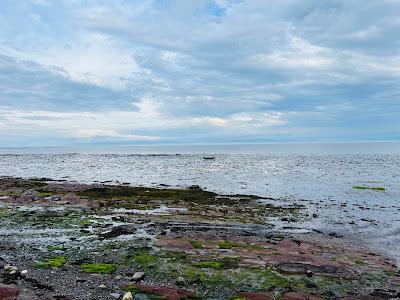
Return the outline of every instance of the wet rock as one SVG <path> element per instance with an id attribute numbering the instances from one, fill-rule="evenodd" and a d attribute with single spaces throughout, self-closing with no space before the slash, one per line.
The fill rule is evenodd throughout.
<path id="1" fill-rule="evenodd" d="M 109 239 L 117 237 L 123 235 L 133 234 L 136 230 L 132 226 L 128 226 L 122 225 L 123 226 L 118 226 L 113 228 L 110 230 L 99 234 L 99 238 L 102 239 Z"/>
<path id="2" fill-rule="evenodd" d="M 391 298 L 396 299 L 400 299 L 400 288 L 399 286 L 399 290 L 391 290 L 375 289 L 371 292 L 371 296 L 380 297 L 384 299 L 389 299 Z"/>
<path id="3" fill-rule="evenodd" d="M 133 296 L 131 292 L 126 292 L 128 293 L 125 293 L 122 299 L 123 300 L 133 300 Z"/>
<path id="4" fill-rule="evenodd" d="M 131 280 L 136 282 L 140 281 L 144 278 L 145 274 L 144 272 L 135 272 L 133 276 L 132 275 Z"/>
<path id="5" fill-rule="evenodd" d="M 327 274 L 348 279 L 351 279 L 355 277 L 355 274 L 342 266 L 330 265 L 316 265 L 305 263 L 293 263 L 290 262 L 286 263 L 282 263 L 275 266 L 282 272 L 293 274 L 305 274 L 310 273 L 323 274 Z"/>
<path id="6" fill-rule="evenodd" d="M 331 232 L 328 234 L 330 237 L 341 238 L 344 236 L 342 235 L 341 235 L 335 232 Z"/>
<path id="7" fill-rule="evenodd" d="M 238 296 L 247 300 L 273 300 L 273 298 L 267 294 L 262 292 L 241 292 L 243 293 L 239 293 Z"/>
<path id="8" fill-rule="evenodd" d="M 15 300 L 19 294 L 19 290 L 16 288 L 12 286 L 3 284 L 0 283 L 0 300 Z"/>
<path id="9" fill-rule="evenodd" d="M 302 293 L 292 292 L 288 292 L 283 295 L 282 300 L 323 300 L 322 298 L 314 296 L 308 295 Z"/>
<path id="10" fill-rule="evenodd" d="M 202 190 L 202 188 L 198 185 L 192 185 L 188 187 L 188 189 L 193 190 Z"/>

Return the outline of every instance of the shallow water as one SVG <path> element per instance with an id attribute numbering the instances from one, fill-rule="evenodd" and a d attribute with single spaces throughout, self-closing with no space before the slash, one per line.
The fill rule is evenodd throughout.
<path id="1" fill-rule="evenodd" d="M 357 144 L 356 147 L 340 148 L 324 144 L 323 146 L 294 149 L 292 144 L 292 153 L 285 147 L 269 149 L 255 147 L 236 149 L 200 148 L 196 151 L 189 148 L 182 148 L 189 151 L 212 154 L 216 160 L 203 160 L 203 154 L 183 154 L 177 155 L 179 148 L 164 148 L 165 156 L 161 148 L 152 151 L 148 148 L 137 148 L 109 149 L 96 152 L 119 152 L 115 153 L 90 154 L 88 149 L 75 153 L 61 154 L 67 150 L 59 149 L 54 153 L 28 154 L 36 150 L 1 150 L 4 154 L 0 155 L 0 175 L 6 175 L 24 177 L 45 177 L 89 183 L 109 180 L 145 186 L 162 184 L 177 186 L 199 185 L 205 189 L 224 194 L 255 194 L 279 199 L 284 202 L 304 204 L 309 207 L 312 213 L 317 213 L 319 217 L 293 226 L 305 229 L 313 228 L 327 232 L 337 232 L 363 240 L 370 246 L 384 252 L 400 262 L 400 154 L 397 144 L 381 145 Z M 375 187 L 384 187 L 386 191 L 361 190 L 353 189 L 354 185 L 365 185 Z M 159 154 L 133 154 L 141 151 L 150 152 Z M 377 153 L 368 155 L 368 151 Z M 36 152 L 47 152 L 42 149 Z M 243 155 L 237 152 L 248 152 Z"/>

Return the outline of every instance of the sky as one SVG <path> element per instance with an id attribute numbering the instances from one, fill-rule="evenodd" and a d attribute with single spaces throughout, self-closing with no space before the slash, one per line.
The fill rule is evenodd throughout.
<path id="1" fill-rule="evenodd" d="M 320 142 L 400 140 L 400 0 L 124 0 L 103 1 L 97 0 L 1 0 L 0 5 L 0 147 L 55 146 L 96 144 L 252 143 L 289 142 Z"/>

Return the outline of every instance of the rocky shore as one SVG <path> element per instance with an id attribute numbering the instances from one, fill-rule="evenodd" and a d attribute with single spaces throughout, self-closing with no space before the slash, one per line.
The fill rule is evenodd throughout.
<path id="1" fill-rule="evenodd" d="M 251 195 L 218 195 L 195 186 L 182 189 L 166 187 L 133 187 L 128 184 L 112 185 L 106 182 L 92 185 L 56 181 L 46 178 L 27 179 L 2 177 L 0 183 L 0 300 L 25 299 L 76 299 L 228 299 L 243 300 L 284 299 L 288 300 L 347 299 L 400 299 L 400 271 L 386 258 L 367 249 L 353 246 L 351 242 L 332 233 L 286 233 L 274 229 L 276 222 L 284 222 L 295 228 L 296 222 L 319 217 L 308 213 L 306 207 L 298 204 L 284 205 L 280 202 Z"/>

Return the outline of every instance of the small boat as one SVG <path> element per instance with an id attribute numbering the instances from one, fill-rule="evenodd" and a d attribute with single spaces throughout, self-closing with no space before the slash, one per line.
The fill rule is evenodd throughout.
<path id="1" fill-rule="evenodd" d="M 215 157 L 213 156 L 203 156 L 203 159 L 208 160 L 215 160 Z"/>

